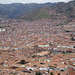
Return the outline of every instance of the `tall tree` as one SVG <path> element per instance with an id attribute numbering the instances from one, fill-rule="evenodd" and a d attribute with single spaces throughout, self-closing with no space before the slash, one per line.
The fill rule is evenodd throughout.
<path id="1" fill-rule="evenodd" d="M 44 75 L 39 71 L 38 73 L 37 70 L 35 75 Z"/>

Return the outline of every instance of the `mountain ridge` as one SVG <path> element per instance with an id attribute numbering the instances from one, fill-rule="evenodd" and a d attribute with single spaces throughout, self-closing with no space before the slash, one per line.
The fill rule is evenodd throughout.
<path id="1" fill-rule="evenodd" d="M 38 4 L 34 3 L 26 4 L 19 3 L 5 4 L 0 4 L 0 15 L 5 16 L 8 18 L 25 19 L 24 20 L 32 21 L 44 18 L 51 19 L 62 19 L 66 18 L 70 20 L 74 19 L 75 17 L 75 1 L 71 1 L 67 3 L 62 2 L 56 3 L 50 3 Z"/>
<path id="2" fill-rule="evenodd" d="M 27 4 L 17 3 L 14 3 L 10 4 L 0 4 L 0 14 L 3 15 L 7 15 L 9 19 L 10 18 L 15 18 L 25 13 L 25 14 L 38 8 L 43 8 L 44 7 L 51 6 L 55 5 L 55 3 L 51 3 L 41 4 L 37 4 L 33 3 Z"/>

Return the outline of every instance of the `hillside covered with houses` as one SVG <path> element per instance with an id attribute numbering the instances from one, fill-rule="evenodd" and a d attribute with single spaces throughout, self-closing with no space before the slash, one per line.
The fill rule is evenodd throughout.
<path id="1" fill-rule="evenodd" d="M 11 16 L 12 12 L 11 10 L 11 13 L 7 9 L 10 8 L 8 4 L 7 5 L 0 4 L 0 75 L 75 75 L 75 5 L 75 1 L 71 1 L 67 3 L 59 2 L 61 3 L 48 3 L 40 5 L 36 4 L 26 4 L 26 5 L 31 11 L 28 10 L 29 13 L 26 13 L 26 15 L 24 11 L 21 10 L 18 14 L 19 9 L 18 11 L 17 7 L 18 6 L 22 7 L 20 9 L 24 7 L 25 5 L 19 4 L 15 4 L 14 7 L 16 6 L 15 10 L 13 7 L 13 4 L 10 4 L 11 7 L 14 11 L 13 16 L 14 14 L 13 18 L 8 17 Z M 35 5 L 39 6 L 38 9 L 36 6 L 34 12 L 33 9 L 29 6 L 34 6 Z M 14 16 L 18 15 L 20 12 L 22 15 L 15 18 Z M 2 11 L 6 10 L 5 11 L 7 10 L 10 14 L 8 15 L 8 12 L 7 14 Z M 16 10 L 17 12 L 15 12 Z M 6 5 L 6 8 L 5 7 Z M 40 7 L 42 8 L 39 8 Z M 1 13 L 2 12 L 4 13 Z"/>

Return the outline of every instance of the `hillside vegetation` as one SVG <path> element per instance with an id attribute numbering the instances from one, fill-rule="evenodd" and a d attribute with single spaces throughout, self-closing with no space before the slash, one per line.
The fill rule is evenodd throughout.
<path id="1" fill-rule="evenodd" d="M 8 18 L 25 19 L 24 20 L 32 21 L 44 18 L 51 19 L 64 19 L 65 18 L 71 21 L 73 19 L 75 19 L 75 0 L 73 1 L 71 1 L 67 3 L 60 2 L 58 3 L 52 3 L 38 4 L 34 3 L 26 4 L 17 3 L 13 4 L 0 4 L 0 16 L 4 16 Z"/>

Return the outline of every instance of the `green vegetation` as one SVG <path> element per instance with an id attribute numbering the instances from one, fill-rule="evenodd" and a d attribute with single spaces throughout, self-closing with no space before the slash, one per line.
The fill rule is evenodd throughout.
<path id="1" fill-rule="evenodd" d="M 58 19 L 62 19 L 62 18 L 67 20 L 68 18 L 71 22 L 75 17 L 75 0 L 71 1 L 67 3 L 61 3 L 63 2 L 57 3 L 52 3 L 38 4 L 33 3 L 27 4 L 16 3 L 10 4 L 0 4 L 0 16 L 2 16 L 8 18 L 12 18 L 15 19 L 13 18 L 19 19 L 23 19 L 28 21 L 32 21 L 37 20 L 44 18 L 56 20 Z M 60 25 L 63 25 L 68 23 L 60 23 Z M 59 14 L 61 15 L 58 15 Z"/>
<path id="2" fill-rule="evenodd" d="M 50 75 L 54 75 L 53 72 L 50 72 Z"/>
<path id="3" fill-rule="evenodd" d="M 25 64 L 25 60 L 21 60 L 21 64 Z"/>
<path id="4" fill-rule="evenodd" d="M 19 18 L 24 19 L 30 21 L 38 20 L 44 18 L 50 19 L 50 16 L 48 12 L 44 9 L 38 9 L 30 13 L 26 14 Z"/>
<path id="5" fill-rule="evenodd" d="M 71 21 L 69 20 L 65 21 L 67 22 L 62 22 L 58 24 L 60 25 L 65 25 L 69 23 Z"/>
<path id="6" fill-rule="evenodd" d="M 0 15 L 3 16 L 7 16 L 7 18 L 18 18 L 22 16 L 27 15 L 27 14 L 32 12 L 37 9 L 45 7 L 50 7 L 55 5 L 57 3 L 51 3 L 39 4 L 33 3 L 27 4 L 17 3 L 13 3 L 11 4 L 0 4 Z"/>
<path id="7" fill-rule="evenodd" d="M 59 25 L 64 25 L 68 23 L 61 22 L 63 23 L 59 23 Z"/>
<path id="8" fill-rule="evenodd" d="M 39 71 L 38 73 L 37 70 L 35 75 L 44 75 Z"/>
<path id="9" fill-rule="evenodd" d="M 35 58 L 35 56 L 32 56 L 32 58 Z"/>
<path id="10" fill-rule="evenodd" d="M 46 12 L 48 11 L 43 11 L 45 10 L 41 11 L 32 19 L 35 20 L 36 20 L 44 18 L 50 19 L 50 15 Z"/>
<path id="11" fill-rule="evenodd" d="M 0 28 L 11 27 L 9 26 L 0 26 Z"/>

